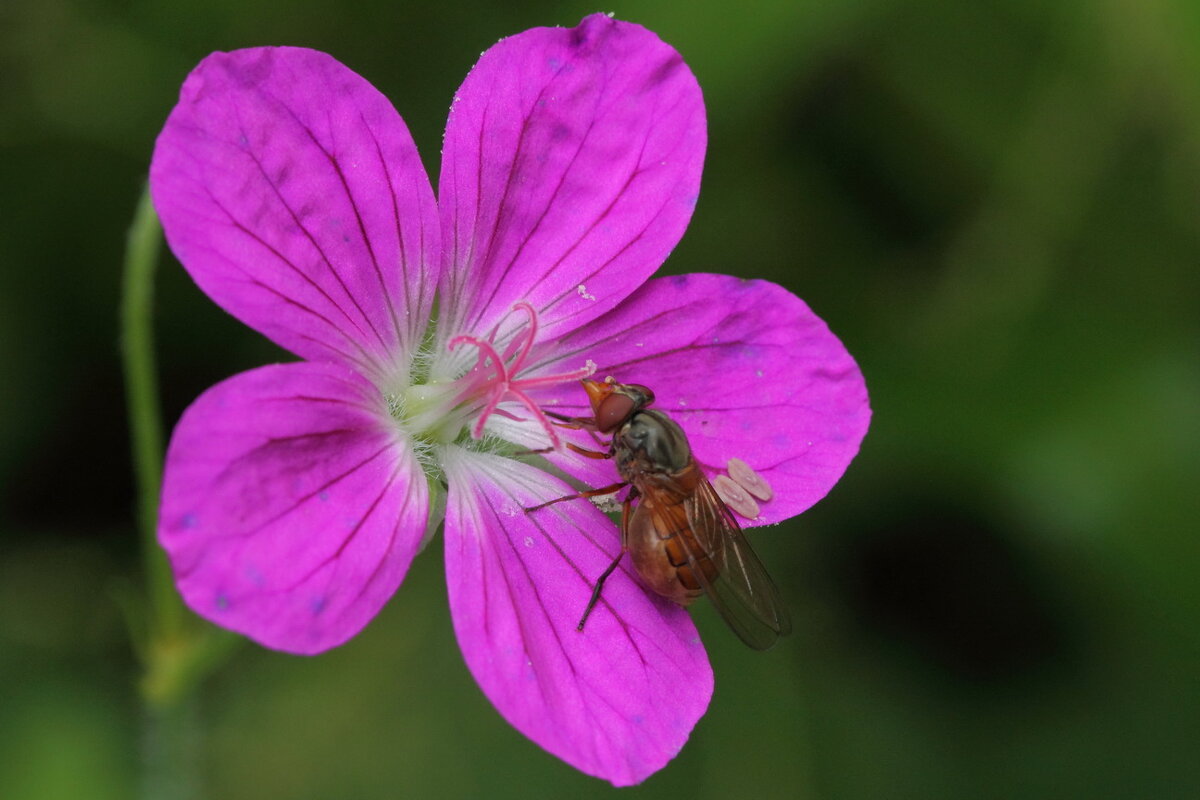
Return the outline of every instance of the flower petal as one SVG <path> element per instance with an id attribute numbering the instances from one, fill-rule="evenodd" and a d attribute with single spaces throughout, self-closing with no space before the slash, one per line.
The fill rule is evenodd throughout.
<path id="1" fill-rule="evenodd" d="M 612 313 L 563 339 L 529 368 L 528 373 L 553 372 L 586 357 L 598 363 L 597 377 L 612 375 L 621 382 L 647 384 L 656 394 L 655 408 L 666 411 L 685 428 L 696 458 L 710 478 L 725 470 L 730 458 L 740 458 L 764 477 L 774 490 L 774 498 L 762 504 L 757 524 L 777 522 L 805 511 L 831 489 L 853 459 L 868 428 L 870 412 L 865 384 L 857 364 L 825 324 L 800 299 L 776 284 L 717 275 L 695 274 L 651 280 Z M 535 395 L 538 401 L 569 415 L 590 415 L 584 390 L 568 386 Z M 570 472 L 572 460 L 551 455 L 551 459 Z"/>
<path id="2" fill-rule="evenodd" d="M 174 431 L 166 460 L 158 536 L 170 558 L 181 594 L 194 611 L 217 624 L 245 634 L 267 646 L 296 653 L 314 653 L 341 644 L 360 630 L 395 592 L 422 540 L 428 508 L 428 486 L 411 448 L 389 427 L 378 393 L 352 370 L 340 365 L 301 363 L 264 367 L 234 376 L 208 390 L 188 408 Z"/>
<path id="3" fill-rule="evenodd" d="M 445 248 L 447 296 L 455 303 L 446 336 L 465 331 L 488 332 L 517 300 L 530 300 L 542 316 L 543 330 L 549 336 L 571 330 L 617 304 L 657 269 L 682 236 L 697 200 L 706 139 L 703 100 L 695 78 L 677 52 L 643 27 L 598 14 L 587 17 L 575 29 L 537 28 L 503 40 L 485 52 L 456 95 L 447 125 L 439 190 Z"/>
<path id="4" fill-rule="evenodd" d="M 157 142 L 151 168 L 151 189 L 170 247 L 201 288 L 227 311 L 291 351 L 312 360 L 341 360 L 369 373 L 395 351 L 409 352 L 422 337 L 436 285 L 440 232 L 432 190 L 407 129 L 392 105 L 367 81 L 324 53 L 298 48 L 257 48 L 209 55 L 190 75 Z"/>
<path id="5" fill-rule="evenodd" d="M 602 596 L 582 632 L 575 629 L 596 580 L 620 548 L 615 526 L 588 502 L 576 499 L 527 514 L 521 507 L 566 495 L 570 487 L 534 468 L 509 459 L 451 448 L 443 459 L 450 486 L 446 522 L 446 567 L 454 626 L 469 669 L 503 717 L 534 742 L 584 772 L 621 785 L 636 784 L 675 757 L 710 700 L 713 674 L 692 622 L 685 610 L 646 592 L 634 579 L 627 558 L 605 584 Z"/>
<path id="6" fill-rule="evenodd" d="M 509 419 L 496 414 L 489 419 L 485 429 L 488 434 L 525 449 L 540 451 L 552 445 L 543 428 L 531 419 L 527 411 L 512 403 L 501 404 L 502 409 L 511 412 L 520 419 Z M 564 447 L 560 450 L 546 454 L 553 465 L 564 471 L 567 475 L 592 487 L 609 485 L 620 480 L 614 460 L 608 459 L 589 458 Z M 562 442 L 595 452 L 605 452 L 608 448 L 584 431 L 559 428 L 557 432 Z M 590 416 L 590 410 L 576 409 L 560 409 L 550 406 L 546 410 L 560 410 L 573 415 L 584 413 Z M 565 393 L 574 393 L 569 387 Z M 575 389 L 579 384 L 572 384 Z"/>

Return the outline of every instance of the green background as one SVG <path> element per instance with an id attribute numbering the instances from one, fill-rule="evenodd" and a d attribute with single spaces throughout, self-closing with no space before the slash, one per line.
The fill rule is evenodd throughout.
<path id="1" fill-rule="evenodd" d="M 844 341 L 865 372 L 875 417 L 861 453 L 835 491 L 803 517 L 753 537 L 793 610 L 797 632 L 766 655 L 744 649 L 705 606 L 695 611 L 717 675 L 713 703 L 677 760 L 625 796 L 704 798 L 1190 798 L 1200 796 L 1200 312 L 1200 4 L 1184 0 L 685 3 L 663 1 L 604 7 L 654 30 L 683 53 L 706 93 L 710 140 L 702 197 L 690 229 L 663 272 L 715 271 L 776 280 L 806 299 Z M 594 6 L 543 2 L 491 3 L 44 0 L 0 5 L 0 794 L 14 798 L 125 798 L 139 792 L 146 741 L 136 685 L 139 669 L 115 598 L 140 579 L 116 327 L 122 248 L 156 136 L 189 69 L 209 51 L 272 43 L 323 48 L 370 80 L 397 104 L 433 173 L 449 98 L 479 53 L 499 38 L 536 25 L 572 25 Z M 243 644 L 204 685 L 192 719 L 197 781 L 212 798 L 609 796 L 616 791 L 543 753 L 500 719 L 467 674 L 453 638 L 436 542 L 379 618 L 344 648 L 307 660 Z M 285 356 L 215 308 L 167 254 L 160 273 L 156 317 L 165 414 L 171 423 L 194 396 L 226 375 Z"/>

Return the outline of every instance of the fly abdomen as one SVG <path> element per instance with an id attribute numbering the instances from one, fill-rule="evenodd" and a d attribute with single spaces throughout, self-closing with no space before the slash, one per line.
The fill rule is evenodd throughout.
<path id="1" fill-rule="evenodd" d="M 645 496 L 636 509 L 630 522 L 629 551 L 639 574 L 648 587 L 657 593 L 681 605 L 688 605 L 704 591 L 693 570 L 698 567 L 711 582 L 717 575 L 716 566 L 699 545 L 689 524 L 683 495 L 672 496 L 665 492 L 656 492 L 657 502 Z"/>
<path id="2" fill-rule="evenodd" d="M 709 583 L 716 579 L 718 571 L 716 566 L 695 540 L 693 532 L 688 528 L 663 542 L 665 554 L 670 562 L 676 569 L 678 582 L 690 591 L 700 592 L 702 587 L 692 570 L 697 567 L 701 570 Z M 693 564 L 688 564 L 687 552 L 699 555 Z"/>

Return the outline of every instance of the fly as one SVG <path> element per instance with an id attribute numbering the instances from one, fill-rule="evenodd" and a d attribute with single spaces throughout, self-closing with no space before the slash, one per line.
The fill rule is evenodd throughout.
<path id="1" fill-rule="evenodd" d="M 684 607 L 706 593 L 728 626 L 750 647 L 764 651 L 791 630 L 790 619 L 775 585 L 742 532 L 736 518 L 698 466 L 682 428 L 664 412 L 646 408 L 653 403 L 654 393 L 644 385 L 619 383 L 610 377 L 605 382 L 583 379 L 593 412 L 593 417 L 569 417 L 550 413 L 562 426 L 612 436 L 607 452 L 591 451 L 568 442 L 567 447 L 590 458 L 614 458 L 621 481 L 605 487 L 572 494 L 526 509 L 531 512 L 560 501 L 615 493 L 630 486 L 621 508 L 621 551 L 599 577 L 577 628 L 580 632 L 601 595 L 603 584 L 628 551 L 641 581 L 658 594 Z"/>

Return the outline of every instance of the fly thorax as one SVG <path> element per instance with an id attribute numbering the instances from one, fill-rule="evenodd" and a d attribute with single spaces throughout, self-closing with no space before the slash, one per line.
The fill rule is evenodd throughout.
<path id="1" fill-rule="evenodd" d="M 685 435 L 680 426 L 663 413 L 655 410 L 636 412 L 621 429 L 619 436 L 621 442 L 629 451 L 630 460 L 640 461 L 643 469 L 671 473 L 678 472 L 688 466 L 691 460 L 691 451 Z M 626 460 L 619 455 L 618 468 L 622 466 L 620 462 Z"/>

